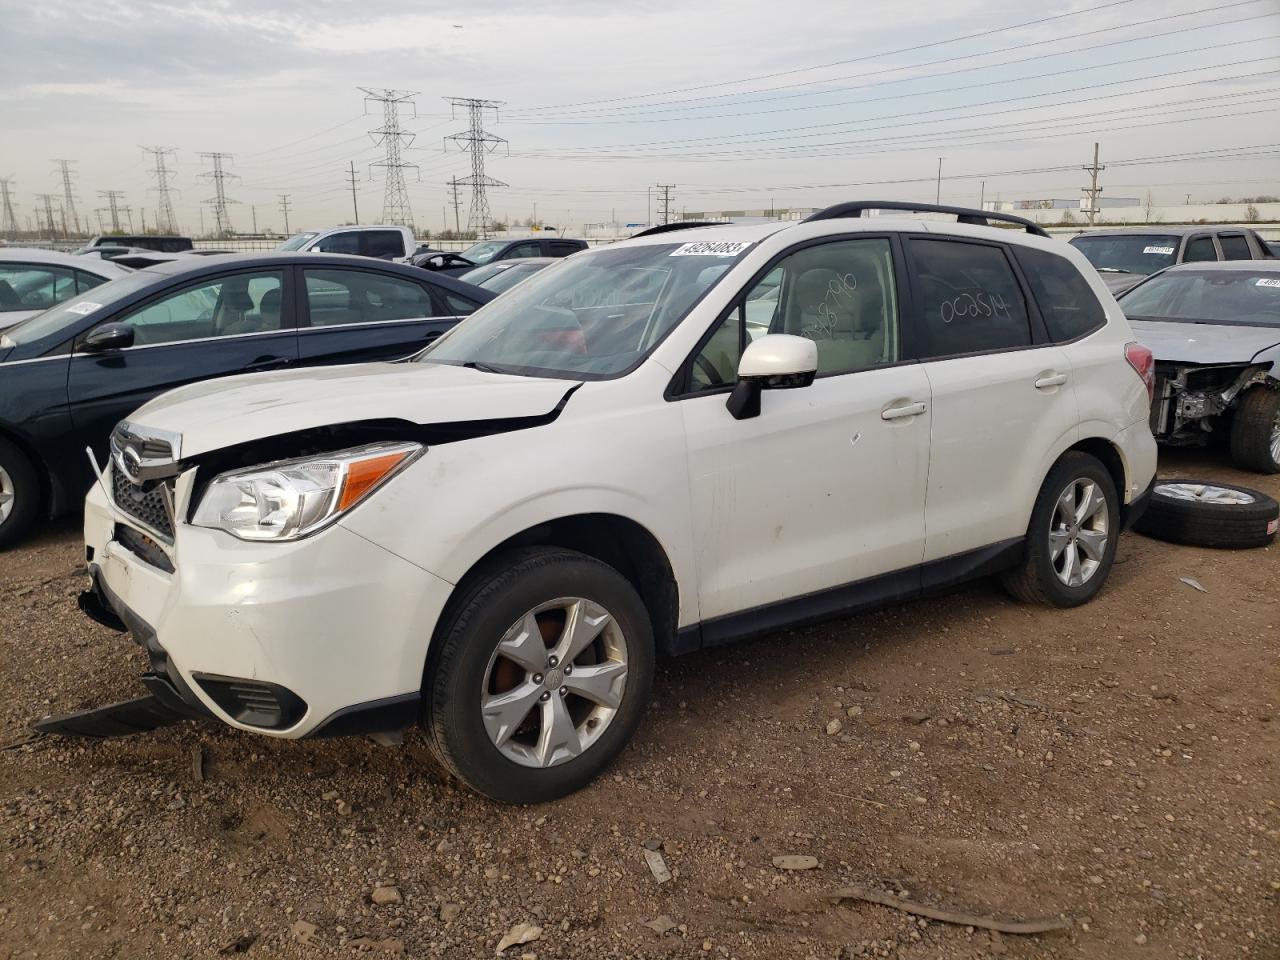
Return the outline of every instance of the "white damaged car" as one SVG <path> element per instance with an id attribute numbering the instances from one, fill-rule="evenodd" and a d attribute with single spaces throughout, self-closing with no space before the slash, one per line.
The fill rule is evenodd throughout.
<path id="1" fill-rule="evenodd" d="M 133 634 L 149 653 L 148 699 L 44 722 L 43 730 L 96 735 L 146 728 L 180 715 L 201 716 L 244 730 L 283 738 L 398 730 L 419 722 L 436 756 L 476 791 L 506 802 L 545 801 L 584 786 L 620 752 L 646 710 L 657 653 L 682 653 L 907 598 L 980 576 L 997 575 L 1022 600 L 1072 607 L 1103 588 L 1123 529 L 1140 513 L 1155 473 L 1156 448 L 1149 428 L 1151 358 L 1085 257 L 1025 220 L 978 211 L 857 202 L 826 209 L 803 223 L 708 227 L 639 238 L 579 254 L 489 303 L 410 362 L 248 375 L 179 389 L 147 404 L 116 429 L 112 459 L 86 501 L 87 613 Z M 957 213 L 961 220 L 860 216 L 868 208 Z"/>

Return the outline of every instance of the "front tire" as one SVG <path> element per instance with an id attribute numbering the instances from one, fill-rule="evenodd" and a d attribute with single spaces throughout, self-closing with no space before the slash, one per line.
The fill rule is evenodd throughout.
<path id="1" fill-rule="evenodd" d="M 1120 533 L 1119 498 L 1110 474 L 1099 460 L 1083 452 L 1069 451 L 1057 461 L 1045 479 L 1036 501 L 1027 532 L 1023 558 L 1019 565 L 1001 577 L 1007 590 L 1019 600 L 1065 608 L 1087 603 L 1100 591 L 1111 569 Z"/>
<path id="2" fill-rule="evenodd" d="M 35 469 L 23 452 L 9 441 L 0 438 L 0 549 L 5 549 L 15 544 L 27 534 L 39 514 L 41 495 L 39 479 Z"/>
<path id="3" fill-rule="evenodd" d="M 556 547 L 519 551 L 501 559 L 473 583 L 447 614 L 424 684 L 424 723 L 434 755 L 469 787 L 496 801 L 524 804 L 555 800 L 586 786 L 616 757 L 637 727 L 651 690 L 655 658 L 652 628 L 646 608 L 631 584 L 611 566 L 583 554 Z"/>
<path id="4" fill-rule="evenodd" d="M 1241 469 L 1268 474 L 1280 473 L 1280 391 L 1258 386 L 1246 392 L 1233 416 L 1230 437 L 1231 456 L 1235 465 Z"/>

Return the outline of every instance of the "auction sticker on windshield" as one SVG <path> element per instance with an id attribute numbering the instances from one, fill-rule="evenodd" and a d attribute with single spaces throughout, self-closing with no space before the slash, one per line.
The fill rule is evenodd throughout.
<path id="1" fill-rule="evenodd" d="M 1171 246 L 1148 246 L 1143 249 L 1143 254 L 1173 255 L 1176 249 Z"/>
<path id="2" fill-rule="evenodd" d="M 698 241 L 684 244 L 669 254 L 669 256 L 715 256 L 736 257 L 751 245 L 751 241 Z"/>
<path id="3" fill-rule="evenodd" d="M 72 305 L 66 308 L 66 312 L 82 315 L 87 315 L 102 308 L 102 304 L 87 301 L 83 301 Z"/>
<path id="4" fill-rule="evenodd" d="M 1280 278 L 1257 278 L 1255 286 L 1276 287 L 1280 288 Z"/>

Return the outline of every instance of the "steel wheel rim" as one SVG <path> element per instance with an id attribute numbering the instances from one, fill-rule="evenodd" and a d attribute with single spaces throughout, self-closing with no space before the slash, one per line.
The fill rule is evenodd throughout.
<path id="1" fill-rule="evenodd" d="M 0 524 L 4 523 L 9 517 L 13 509 L 15 498 L 15 492 L 12 478 L 4 467 L 0 465 Z"/>
<path id="2" fill-rule="evenodd" d="M 1059 581 L 1070 587 L 1077 587 L 1086 583 L 1096 574 L 1105 556 L 1109 539 L 1109 515 L 1105 496 L 1097 483 L 1087 478 L 1077 478 L 1067 485 L 1057 499 L 1051 519 L 1048 538 L 1051 564 Z"/>
<path id="3" fill-rule="evenodd" d="M 1255 497 L 1245 492 L 1212 484 L 1200 483 L 1172 482 L 1170 483 L 1159 483 L 1153 488 L 1156 492 L 1174 499 L 1195 502 L 1240 505 L 1255 503 Z"/>
<path id="4" fill-rule="evenodd" d="M 620 709 L 625 690 L 628 668 L 628 642 L 615 618 L 601 605 L 581 597 L 565 597 L 546 602 L 529 610 L 506 630 L 488 661 L 480 692 L 481 716 L 490 741 L 508 759 L 525 767 L 546 768 L 565 763 L 589 750 L 607 730 Z"/>

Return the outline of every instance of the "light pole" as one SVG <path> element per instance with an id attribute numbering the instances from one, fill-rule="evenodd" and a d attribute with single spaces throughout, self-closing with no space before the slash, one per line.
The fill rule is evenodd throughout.
<path id="1" fill-rule="evenodd" d="M 942 167 L 943 157 L 939 157 L 938 160 L 937 185 L 936 191 L 935 204 L 940 204 L 940 188 Z"/>

